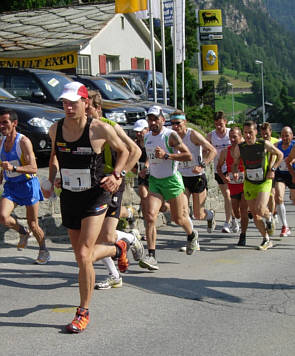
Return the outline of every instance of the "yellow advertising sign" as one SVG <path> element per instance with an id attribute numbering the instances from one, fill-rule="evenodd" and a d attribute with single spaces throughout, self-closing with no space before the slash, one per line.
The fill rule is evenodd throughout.
<path id="1" fill-rule="evenodd" d="M 222 32 L 222 17 L 221 10 L 219 9 L 209 9 L 207 10 L 199 10 L 199 17 L 200 33 L 205 33 L 216 32 L 214 33 Z"/>
<path id="2" fill-rule="evenodd" d="M 71 51 L 69 52 L 63 52 L 44 56 L 32 57 L 14 57 L 8 58 L 4 57 L 0 57 L 0 67 L 11 68 L 36 68 L 45 69 L 58 70 L 72 68 L 77 68 L 77 60 L 78 56 L 76 51 Z"/>
<path id="3" fill-rule="evenodd" d="M 202 64 L 202 68 L 203 74 L 205 74 L 209 75 L 218 74 L 218 46 L 216 45 L 202 45 L 201 48 Z"/>

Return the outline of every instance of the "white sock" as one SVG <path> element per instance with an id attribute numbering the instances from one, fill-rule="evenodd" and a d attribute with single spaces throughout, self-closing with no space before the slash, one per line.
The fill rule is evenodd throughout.
<path id="1" fill-rule="evenodd" d="M 117 240 L 120 240 L 124 238 L 125 239 L 131 244 L 135 241 L 135 236 L 133 234 L 124 232 L 122 231 L 116 230 L 118 236 Z"/>
<path id="2" fill-rule="evenodd" d="M 110 274 L 114 276 L 115 278 L 119 278 L 120 276 L 120 275 L 118 271 L 112 258 L 110 257 L 106 257 L 102 259 L 102 261 L 105 265 L 109 273 Z"/>
<path id="3" fill-rule="evenodd" d="M 277 212 L 280 218 L 281 222 L 283 226 L 288 227 L 287 219 L 286 218 L 286 209 L 284 204 L 280 204 L 278 205 L 277 206 Z"/>

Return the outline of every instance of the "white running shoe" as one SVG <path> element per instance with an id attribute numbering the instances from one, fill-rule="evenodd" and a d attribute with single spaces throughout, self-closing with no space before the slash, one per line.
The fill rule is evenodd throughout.
<path id="1" fill-rule="evenodd" d="M 228 223 L 226 222 L 225 222 L 222 229 L 222 233 L 230 233 L 230 228 Z"/>
<path id="2" fill-rule="evenodd" d="M 238 233 L 240 229 L 239 222 L 238 223 L 237 219 L 232 219 L 232 221 L 231 228 L 233 233 Z"/>

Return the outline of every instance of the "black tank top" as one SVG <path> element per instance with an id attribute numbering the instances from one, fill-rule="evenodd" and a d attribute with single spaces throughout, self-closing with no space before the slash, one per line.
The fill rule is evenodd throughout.
<path id="1" fill-rule="evenodd" d="M 91 188 L 99 186 L 100 180 L 104 177 L 104 173 L 103 152 L 99 154 L 95 153 L 92 148 L 89 137 L 89 128 L 93 118 L 87 118 L 87 122 L 85 126 L 84 130 L 80 138 L 76 141 L 72 142 L 68 142 L 64 140 L 62 133 L 62 127 L 64 122 L 64 118 L 58 122 L 56 135 L 55 146 L 55 150 L 59 165 L 59 169 L 65 168 L 72 169 L 90 169 L 91 181 Z"/>

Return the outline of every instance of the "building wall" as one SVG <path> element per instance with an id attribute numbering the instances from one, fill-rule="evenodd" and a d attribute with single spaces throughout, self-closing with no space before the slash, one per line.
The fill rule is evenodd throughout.
<path id="1" fill-rule="evenodd" d="M 95 75 L 99 73 L 99 55 L 111 55 L 120 57 L 119 65 L 121 69 L 131 69 L 131 57 L 137 57 L 147 59 L 151 62 L 151 55 L 148 43 L 137 33 L 129 20 L 121 14 L 117 14 L 104 29 L 102 29 L 98 35 L 92 39 L 87 47 L 80 51 L 80 54 L 91 55 L 91 74 Z M 124 20 L 124 28 L 122 28 L 122 17 Z"/>

